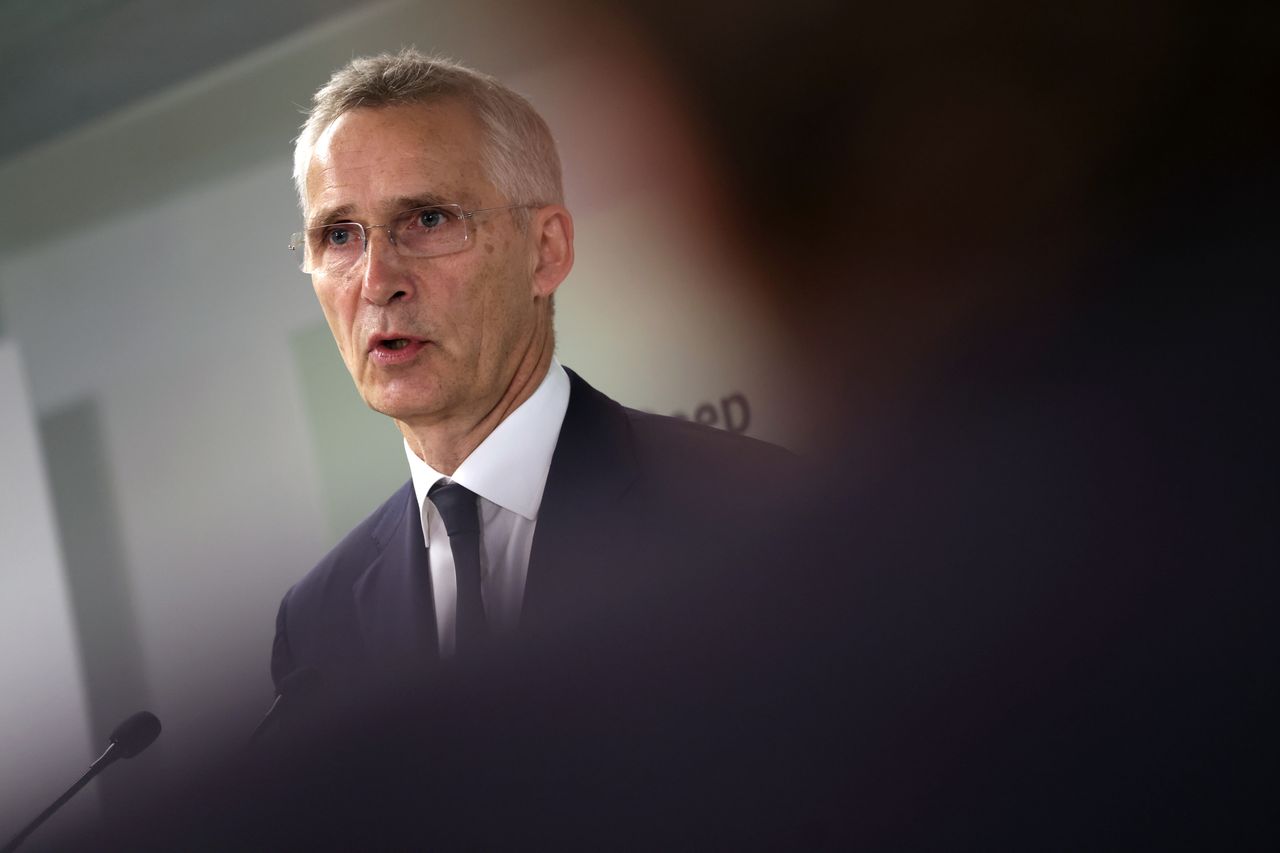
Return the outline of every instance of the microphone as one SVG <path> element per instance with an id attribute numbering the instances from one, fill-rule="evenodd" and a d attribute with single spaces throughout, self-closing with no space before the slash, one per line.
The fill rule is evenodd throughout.
<path id="1" fill-rule="evenodd" d="M 272 723 L 284 715 L 288 709 L 296 706 L 298 702 L 316 694 L 320 687 L 322 677 L 318 669 L 309 666 L 294 670 L 281 679 L 278 693 L 265 716 L 252 733 L 246 745 L 246 749 L 252 747 L 263 735 Z"/>
<path id="2" fill-rule="evenodd" d="M 119 758 L 133 758 L 154 742 L 161 732 L 161 723 L 155 715 L 146 711 L 140 711 L 127 718 L 112 731 L 107 748 L 91 765 L 83 776 L 2 848 L 0 853 L 12 853 L 28 836 L 90 781 Z"/>
<path id="3" fill-rule="evenodd" d="M 158 737 L 161 731 L 161 723 L 155 715 L 146 711 L 140 711 L 127 718 L 112 731 L 108 748 L 91 767 L 101 765 L 105 767 L 118 758 L 132 758 L 150 746 Z"/>

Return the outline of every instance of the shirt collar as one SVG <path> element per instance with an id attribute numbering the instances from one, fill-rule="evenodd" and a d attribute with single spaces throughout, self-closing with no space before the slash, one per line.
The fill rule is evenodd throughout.
<path id="1" fill-rule="evenodd" d="M 553 356 L 546 375 L 534 393 L 503 420 L 459 466 L 451 478 L 439 473 L 415 454 L 406 440 L 405 449 L 420 510 L 424 509 L 429 489 L 441 478 L 457 482 L 486 500 L 532 521 L 536 519 L 555 447 L 568 405 L 570 383 L 564 369 Z"/>

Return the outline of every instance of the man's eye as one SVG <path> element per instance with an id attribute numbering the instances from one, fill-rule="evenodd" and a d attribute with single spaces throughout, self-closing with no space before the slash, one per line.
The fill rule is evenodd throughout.
<path id="1" fill-rule="evenodd" d="M 446 214 L 442 211 L 437 209 L 426 209 L 419 212 L 416 224 L 427 229 L 434 229 L 446 224 L 447 218 Z"/>
<path id="2" fill-rule="evenodd" d="M 332 247 L 340 247 L 348 244 L 351 240 L 353 235 L 350 229 L 339 226 L 327 228 L 323 235 L 323 241 L 324 245 Z"/>

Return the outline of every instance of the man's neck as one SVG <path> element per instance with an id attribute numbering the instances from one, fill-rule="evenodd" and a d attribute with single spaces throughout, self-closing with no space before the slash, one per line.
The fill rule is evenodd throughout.
<path id="1" fill-rule="evenodd" d="M 414 426 L 402 421 L 395 421 L 413 452 L 436 471 L 450 477 L 463 462 L 493 431 L 506 418 L 534 394 L 548 372 L 554 347 L 549 342 L 538 358 L 525 360 L 517 369 L 504 393 L 494 406 L 477 418 L 456 419 L 419 426 Z"/>

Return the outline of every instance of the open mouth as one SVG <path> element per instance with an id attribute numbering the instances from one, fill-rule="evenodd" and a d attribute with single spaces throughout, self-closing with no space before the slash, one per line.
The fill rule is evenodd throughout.
<path id="1" fill-rule="evenodd" d="M 419 352 L 426 346 L 426 341 L 418 338 L 391 336 L 383 338 L 371 338 L 368 355 L 383 365 L 392 365 L 405 364 L 414 360 Z"/>

